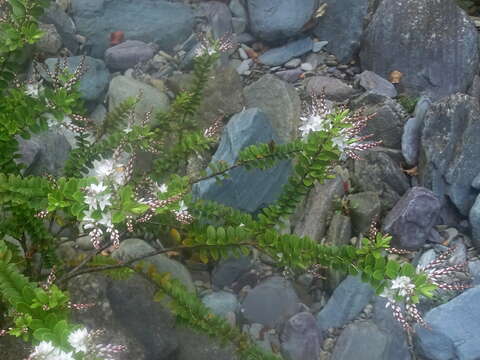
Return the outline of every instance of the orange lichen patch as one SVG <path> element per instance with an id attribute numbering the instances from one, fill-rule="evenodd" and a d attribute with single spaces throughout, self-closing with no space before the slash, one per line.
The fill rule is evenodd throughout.
<path id="1" fill-rule="evenodd" d="M 389 81 L 394 84 L 399 84 L 403 76 L 403 73 L 397 70 L 393 70 L 389 75 Z"/>
<path id="2" fill-rule="evenodd" d="M 124 32 L 122 31 L 115 31 L 110 34 L 110 46 L 114 46 L 119 44 L 123 42 L 124 40 Z"/>

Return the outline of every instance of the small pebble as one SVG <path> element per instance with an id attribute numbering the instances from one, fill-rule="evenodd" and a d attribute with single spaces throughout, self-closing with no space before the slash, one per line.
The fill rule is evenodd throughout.
<path id="1" fill-rule="evenodd" d="M 318 41 L 313 43 L 313 47 L 312 51 L 315 53 L 316 53 L 322 50 L 328 43 L 328 41 Z"/>
<path id="2" fill-rule="evenodd" d="M 249 58 L 247 52 L 241 47 L 239 47 L 238 50 L 239 55 L 242 60 L 247 60 Z"/>
<path id="3" fill-rule="evenodd" d="M 311 64 L 307 62 L 306 63 L 302 63 L 301 65 L 301 69 L 305 71 L 313 71 L 314 68 L 313 68 L 312 64 Z"/>
<path id="4" fill-rule="evenodd" d="M 284 65 L 285 68 L 290 69 L 298 67 L 301 63 L 301 59 L 297 58 L 293 58 L 295 59 L 292 59 L 286 63 Z"/>

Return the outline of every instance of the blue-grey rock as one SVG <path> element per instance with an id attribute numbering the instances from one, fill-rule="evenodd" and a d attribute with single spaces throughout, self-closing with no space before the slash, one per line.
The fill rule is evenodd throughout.
<path id="1" fill-rule="evenodd" d="M 480 195 L 479 195 L 470 210 L 469 215 L 469 220 L 472 230 L 472 241 L 474 245 L 477 249 L 480 249 Z"/>
<path id="2" fill-rule="evenodd" d="M 352 60 L 360 48 L 360 43 L 363 32 L 365 19 L 367 15 L 369 4 L 369 0 L 345 0 L 341 1 L 331 0 L 321 2 L 327 5 L 326 13 L 318 19 L 318 25 L 314 28 L 314 33 L 318 38 L 329 42 L 326 47 L 327 51 L 335 55 L 340 63 L 347 63 Z"/>
<path id="3" fill-rule="evenodd" d="M 371 71 L 366 70 L 359 74 L 358 77 L 359 85 L 365 89 L 365 90 L 370 91 L 374 93 L 392 98 L 397 97 L 397 91 L 393 85 L 393 84 L 388 81 L 377 74 Z"/>
<path id="4" fill-rule="evenodd" d="M 376 296 L 374 304 L 374 310 L 372 320 L 383 335 L 386 336 L 386 342 L 383 353 L 385 357 L 382 359 L 395 360 L 410 360 L 411 358 L 406 333 L 397 320 L 394 319 L 391 309 L 386 307 L 387 302 L 387 298 Z"/>
<path id="5" fill-rule="evenodd" d="M 294 1 L 288 0 L 278 0 L 274 1 L 268 0 L 247 0 L 247 5 L 250 22 L 250 29 L 255 36 L 263 40 L 269 41 L 284 40 L 300 33 L 303 27 L 311 18 L 316 9 L 317 3 L 315 0 L 298 0 Z"/>
<path id="6" fill-rule="evenodd" d="M 403 131 L 401 148 L 402 146 L 402 154 L 406 162 L 410 166 L 414 166 L 418 163 L 420 147 L 421 131 L 421 122 L 417 118 L 413 117 L 406 121 Z"/>
<path id="7" fill-rule="evenodd" d="M 291 167 L 290 162 L 282 161 L 277 166 L 263 171 L 256 169 L 248 171 L 242 168 L 233 169 L 229 173 L 230 177 L 219 184 L 213 179 L 206 180 L 194 185 L 194 195 L 211 200 L 249 212 L 254 213 L 277 199 L 281 192 L 282 186 L 287 182 Z M 246 147 L 251 145 L 273 141 L 281 143 L 265 114 L 255 107 L 241 112 L 233 116 L 225 128 L 221 138 L 219 147 L 213 157 L 212 162 L 224 161 L 231 165 L 237 160 L 239 152 Z"/>
<path id="8" fill-rule="evenodd" d="M 223 344 L 217 338 L 209 336 L 203 332 L 201 332 L 188 328 L 177 326 L 176 331 L 178 338 L 179 347 L 178 352 L 174 357 L 167 359 L 169 360 L 173 359 L 178 360 L 213 360 L 211 359 L 220 360 L 240 360 L 238 354 L 232 346 Z"/>
<path id="9" fill-rule="evenodd" d="M 61 37 L 64 46 L 74 55 L 76 55 L 79 47 L 79 44 L 75 36 L 76 30 L 75 25 L 73 21 L 57 3 L 51 1 L 50 5 L 44 12 L 40 18 L 40 21 L 47 24 L 53 24 Z"/>
<path id="10" fill-rule="evenodd" d="M 150 59 L 154 56 L 154 49 L 149 45 L 141 41 L 135 40 L 128 40 L 119 44 L 109 48 L 105 52 L 105 62 L 108 67 L 114 71 L 126 70 L 133 67 L 140 62 L 146 61 Z"/>
<path id="11" fill-rule="evenodd" d="M 275 48 L 268 50 L 257 58 L 263 64 L 271 66 L 277 66 L 282 65 L 288 61 L 293 58 L 298 57 L 312 50 L 313 46 L 313 42 L 311 38 L 307 37 L 309 38 L 305 38 L 291 42 L 283 46 Z"/>
<path id="12" fill-rule="evenodd" d="M 407 176 L 401 171 L 400 164 L 396 157 L 396 153 L 391 150 L 379 147 L 361 153 L 361 160 L 355 160 L 354 165 L 353 173 L 351 177 L 354 188 L 361 192 L 370 191 L 376 192 L 379 195 L 382 207 L 382 211 L 388 211 L 396 204 L 401 197 L 410 187 Z"/>
<path id="13" fill-rule="evenodd" d="M 252 266 L 252 263 L 250 258 L 246 256 L 239 257 L 231 257 L 221 261 L 216 265 L 212 273 L 212 284 L 218 288 L 222 288 L 226 286 L 230 286 L 244 274 L 249 271 Z"/>
<path id="14" fill-rule="evenodd" d="M 422 247 L 428 238 L 433 226 L 437 224 L 439 217 L 441 207 L 441 203 L 434 193 L 428 189 L 420 187 L 413 187 L 405 194 L 386 216 L 383 222 L 383 230 L 393 236 L 392 245 L 404 249 L 416 250 Z"/>
<path id="15" fill-rule="evenodd" d="M 267 73 L 258 80 L 244 88 L 243 92 L 247 108 L 258 108 L 266 114 L 276 134 L 278 135 L 282 142 L 286 142 L 294 140 L 297 136 L 301 113 L 301 101 L 297 91 L 293 86 L 279 79 L 275 76 Z"/>
<path id="16" fill-rule="evenodd" d="M 230 313 L 235 313 L 239 307 L 239 303 L 236 297 L 231 293 L 223 291 L 214 292 L 203 297 L 202 300 L 203 304 L 211 310 L 214 314 L 219 316 L 226 317 Z"/>
<path id="17" fill-rule="evenodd" d="M 452 300 L 429 311 L 424 318 L 431 329 L 427 329 L 416 326 L 416 347 L 420 355 L 432 360 L 449 360 L 453 359 L 464 360 L 474 360 L 478 359 L 480 352 L 480 343 L 476 335 L 480 333 L 480 308 L 478 305 L 480 301 L 480 286 L 466 291 Z"/>
<path id="18" fill-rule="evenodd" d="M 290 281 L 278 276 L 274 276 L 263 281 L 249 292 L 243 301 L 241 310 L 242 314 L 247 321 L 251 323 L 259 323 L 273 328 L 282 324 L 291 316 L 299 312 L 301 308 L 299 299 Z"/>
<path id="19" fill-rule="evenodd" d="M 381 212 L 381 204 L 380 199 L 377 193 L 372 191 L 367 192 L 362 192 L 349 195 L 347 198 L 350 208 L 350 215 L 352 222 L 353 229 L 355 234 L 366 234 L 368 231 L 373 221 L 377 221 Z"/>
<path id="20" fill-rule="evenodd" d="M 80 84 L 79 89 L 82 99 L 89 103 L 94 105 L 101 102 L 106 92 L 109 82 L 109 78 L 110 74 L 105 64 L 102 60 L 86 56 L 85 61 L 86 72 L 81 76 L 79 84 Z M 67 67 L 69 72 L 73 74 L 79 65 L 82 57 L 81 56 L 67 57 Z M 56 58 L 50 58 L 45 60 L 45 63 L 51 72 L 54 71 L 57 60 Z"/>
<path id="21" fill-rule="evenodd" d="M 56 56 L 61 48 L 62 46 L 62 41 L 61 37 L 56 29 L 55 25 L 51 24 L 45 24 L 39 23 L 39 30 L 43 32 L 44 34 L 34 45 L 36 51 L 40 53 L 44 54 L 48 56 Z"/>
<path id="22" fill-rule="evenodd" d="M 209 1 L 201 3 L 198 9 L 201 15 L 206 18 L 212 30 L 212 34 L 217 40 L 225 36 L 233 33 L 232 22 L 232 16 L 231 12 L 229 8 L 226 4 L 216 1 Z"/>
<path id="23" fill-rule="evenodd" d="M 316 41 L 318 42 L 314 42 L 312 51 L 315 53 L 320 52 L 328 43 L 328 41 Z"/>
<path id="24" fill-rule="evenodd" d="M 374 289 L 368 284 L 361 281 L 359 277 L 348 276 L 335 290 L 325 306 L 316 316 L 317 323 L 323 334 L 330 328 L 337 328 L 341 327 L 358 316 L 358 315 L 370 301 L 374 293 Z"/>
<path id="25" fill-rule="evenodd" d="M 363 322 L 354 323 L 346 327 L 338 338 L 333 351 L 331 359 L 336 360 L 405 360 L 409 358 L 394 358 L 388 357 L 389 339 L 388 334 L 381 331 L 378 328 L 372 321 L 361 321 Z"/>
<path id="26" fill-rule="evenodd" d="M 71 13 L 77 27 L 77 32 L 88 38 L 87 47 L 91 56 L 101 58 L 108 47 L 110 33 L 116 31 L 123 31 L 127 40 L 139 40 L 147 43 L 154 42 L 159 45 L 162 50 L 172 50 L 174 46 L 183 42 L 192 33 L 194 14 L 190 7 L 181 3 L 175 3 L 164 1 L 138 0 L 133 2 L 129 0 L 117 0 L 113 1 L 97 0 L 71 0 Z"/>
<path id="27" fill-rule="evenodd" d="M 317 326 L 314 316 L 308 312 L 302 312 L 293 316 L 286 322 L 280 338 L 281 342 L 281 352 L 285 360 L 318 360 L 320 355 L 323 338 Z"/>
<path id="28" fill-rule="evenodd" d="M 333 77 L 323 76 L 314 76 L 309 79 L 306 85 L 307 93 L 311 96 L 321 94 L 324 90 L 325 94 L 325 97 L 330 100 L 340 102 L 344 101 L 352 97 L 358 93 L 358 90 L 354 89 L 341 80 Z"/>
<path id="29" fill-rule="evenodd" d="M 455 94 L 432 104 L 430 110 L 426 113 L 421 141 L 422 145 L 419 164 L 419 177 L 421 185 L 431 189 L 442 201 L 446 195 L 462 215 L 467 216 L 479 192 L 471 186 L 474 179 L 480 172 L 480 137 L 476 135 L 480 133 L 480 112 L 475 99 L 467 95 Z"/>
<path id="30" fill-rule="evenodd" d="M 421 96 L 417 103 L 415 107 L 414 113 L 414 117 L 422 124 L 423 124 L 427 111 L 429 110 L 432 103 L 431 99 L 425 96 Z"/>
<path id="31" fill-rule="evenodd" d="M 417 0 L 385 0 L 380 3 L 364 34 L 360 55 L 361 64 L 363 69 L 371 70 L 385 78 L 394 70 L 398 70 L 404 74 L 400 83 L 407 93 L 414 96 L 424 93 L 436 100 L 442 97 L 458 92 L 465 93 L 471 84 L 478 69 L 479 60 L 478 33 L 473 23 L 455 1 Z"/>
<path id="32" fill-rule="evenodd" d="M 472 183 L 472 187 L 478 190 L 480 190 L 480 174 L 479 174 L 473 179 Z"/>
<path id="33" fill-rule="evenodd" d="M 480 260 L 476 260 L 474 261 L 470 261 L 468 264 L 469 271 L 473 278 L 473 285 L 475 286 L 480 285 Z"/>
<path id="34" fill-rule="evenodd" d="M 275 73 L 275 76 L 277 76 L 281 79 L 287 82 L 292 83 L 293 83 L 300 79 L 300 77 L 303 73 L 302 69 L 298 68 L 296 69 L 292 69 L 279 71 Z"/>

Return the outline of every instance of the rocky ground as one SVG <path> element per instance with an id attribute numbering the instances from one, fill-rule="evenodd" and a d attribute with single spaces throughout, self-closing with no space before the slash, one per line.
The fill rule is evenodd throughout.
<path id="1" fill-rule="evenodd" d="M 425 265 L 441 252 L 454 247 L 449 264 L 467 264 L 474 287 L 462 293 L 439 291 L 433 299 L 420 303 L 431 329 L 420 329 L 412 336 L 407 336 L 385 307 L 385 299 L 375 296 L 372 288 L 353 277 L 330 271 L 321 279 L 308 273 L 292 276 L 277 270 L 271 260 L 258 254 L 223 260 L 212 267 L 181 263 L 160 254 L 148 260 L 161 271 L 169 271 L 199 296 L 212 311 L 244 329 L 263 347 L 290 360 L 359 360 L 453 359 L 471 360 L 480 359 L 480 261 L 477 254 L 480 247 L 480 114 L 479 39 L 475 25 L 453 0 L 326 0 L 319 3 L 315 0 L 154 1 L 148 0 L 57 0 L 41 19 L 47 35 L 36 47 L 51 68 L 60 54 L 69 55 L 68 64 L 73 69 L 86 54 L 88 70 L 81 82 L 81 92 L 93 120 L 101 124 L 108 110 L 141 90 L 145 93 L 136 110 L 139 115 L 151 109 L 166 110 L 179 89 L 188 88 L 193 59 L 198 43 L 194 31 L 208 30 L 217 38 L 232 33 L 236 48 L 223 57 L 211 77 L 198 117 L 205 128 L 218 115 L 225 115 L 226 127 L 213 159 L 235 159 L 241 148 L 257 142 L 284 142 L 297 137 L 303 99 L 324 89 L 329 102 L 374 114 L 366 130 L 384 145 L 363 154 L 363 159 L 352 161 L 336 169 L 337 177 L 315 187 L 289 223 L 286 231 L 310 237 L 324 244 L 355 244 L 368 229 L 372 218 L 380 217 L 383 230 L 393 235 L 394 246 L 412 251 L 406 255 L 390 255 L 401 261 L 409 261 L 418 266 Z M 77 320 L 93 328 L 106 328 L 114 343 L 125 343 L 130 349 L 125 359 L 168 360 L 236 359 L 230 350 L 190 330 L 174 326 L 172 315 L 160 304 L 152 302 L 152 289 L 139 279 L 112 281 L 100 275 L 84 275 L 71 285 L 72 300 L 81 303 L 95 302 L 97 306 L 77 315 Z M 196 189 L 197 194 L 252 213 L 276 199 L 292 167 L 284 162 L 267 173 L 247 176 L 241 169 L 222 188 L 214 182 L 201 183 Z M 22 143 L 22 160 L 28 167 L 28 173 L 61 175 L 66 158 L 75 141 L 67 130 L 53 128 Z M 150 252 L 158 244 L 152 239 L 129 238 L 112 256 L 126 259 Z M 59 251 L 67 259 L 89 250 L 90 240 L 84 238 L 64 244 Z M 10 344 L 0 340 L 0 352 L 16 360 Z M 192 168 L 207 166 L 206 162 L 192 161 Z M 110 34 L 122 30 L 123 37 Z"/>

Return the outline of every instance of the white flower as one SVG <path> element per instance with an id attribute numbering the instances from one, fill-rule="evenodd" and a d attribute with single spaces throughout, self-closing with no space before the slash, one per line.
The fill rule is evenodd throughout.
<path id="1" fill-rule="evenodd" d="M 156 184 L 156 188 L 158 192 L 162 193 L 166 193 L 168 190 L 168 188 L 166 184 L 162 184 L 160 185 Z"/>
<path id="2" fill-rule="evenodd" d="M 88 335 L 88 330 L 84 328 L 75 331 L 69 335 L 68 340 L 70 344 L 75 350 L 75 352 L 77 352 L 81 351 L 85 353 L 87 353 L 87 347 L 89 338 Z"/>
<path id="3" fill-rule="evenodd" d="M 123 128 L 123 132 L 127 134 L 131 132 L 133 130 L 130 125 L 130 123 L 124 130 Z"/>
<path id="4" fill-rule="evenodd" d="M 409 296 L 412 292 L 412 291 L 415 287 L 410 278 L 406 276 L 400 276 L 393 280 L 392 281 L 391 289 L 394 290 L 398 290 L 398 294 L 401 296 Z"/>
<path id="5" fill-rule="evenodd" d="M 109 193 L 103 193 L 107 190 L 107 186 L 104 185 L 102 181 L 98 184 L 92 184 L 85 188 L 87 193 L 83 201 L 91 208 L 98 208 L 103 211 L 106 206 L 110 206 L 111 202 L 110 200 L 112 195 Z"/>
<path id="6" fill-rule="evenodd" d="M 332 140 L 333 144 L 338 148 L 342 155 L 342 157 L 346 157 L 344 155 L 345 151 L 348 147 L 347 139 L 343 136 L 333 137 Z"/>
<path id="7" fill-rule="evenodd" d="M 111 227 L 112 227 L 112 214 L 110 213 L 102 213 L 102 218 L 97 221 L 98 224 L 103 225 L 108 228 Z"/>
<path id="8" fill-rule="evenodd" d="M 114 171 L 114 163 L 113 159 L 104 159 L 100 161 L 96 160 L 95 160 L 93 164 L 94 168 L 93 169 L 94 175 L 101 179 L 103 179 L 106 177 L 110 176 Z"/>
<path id="9" fill-rule="evenodd" d="M 86 188 L 87 192 L 94 194 L 99 194 L 103 192 L 107 189 L 107 186 L 104 185 L 103 182 L 99 182 L 99 184 L 92 184 L 87 187 Z"/>
<path id="10" fill-rule="evenodd" d="M 51 342 L 42 341 L 41 343 L 34 348 L 34 352 L 29 356 L 28 360 L 74 360 L 71 353 L 66 353 L 59 349 L 55 348 Z"/>
<path id="11" fill-rule="evenodd" d="M 180 213 L 188 211 L 188 209 L 183 200 L 182 199 L 179 203 L 179 208 L 177 212 Z"/>
<path id="12" fill-rule="evenodd" d="M 386 297 L 389 302 L 387 302 L 386 307 L 388 307 L 390 302 L 391 302 L 394 301 L 395 291 L 393 290 L 389 287 L 385 287 L 383 291 L 380 295 L 382 297 Z"/>
<path id="13" fill-rule="evenodd" d="M 41 86 L 41 82 L 33 82 L 35 83 L 31 83 L 27 84 L 25 92 L 26 95 L 34 98 L 38 98 L 39 92 L 44 88 Z"/>

